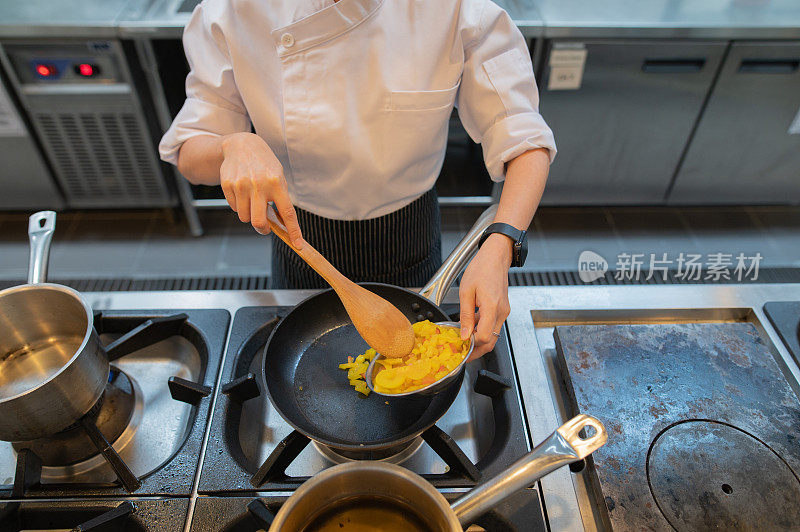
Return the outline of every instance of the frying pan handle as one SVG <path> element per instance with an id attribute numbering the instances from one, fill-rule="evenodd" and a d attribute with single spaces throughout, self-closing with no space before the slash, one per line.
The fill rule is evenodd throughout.
<path id="1" fill-rule="evenodd" d="M 568 421 L 530 452 L 507 469 L 474 489 L 453 503 L 451 507 L 462 525 L 468 524 L 504 499 L 521 489 L 526 488 L 551 472 L 563 466 L 584 458 L 605 444 L 607 440 L 606 430 L 600 421 L 588 415 L 581 414 Z"/>
<path id="2" fill-rule="evenodd" d="M 456 246 L 439 269 L 422 289 L 419 293 L 439 306 L 450 288 L 456 279 L 464 270 L 477 251 L 480 238 L 484 231 L 494 220 L 498 207 L 496 203 L 488 208 L 482 213 L 473 226 Z"/>
<path id="3" fill-rule="evenodd" d="M 31 284 L 44 283 L 47 279 L 47 275 L 49 260 L 49 253 L 51 240 L 55 229 L 56 213 L 53 211 L 41 211 L 34 214 L 29 217 L 29 223 L 28 232 L 30 244 L 30 254 L 27 283 Z"/>

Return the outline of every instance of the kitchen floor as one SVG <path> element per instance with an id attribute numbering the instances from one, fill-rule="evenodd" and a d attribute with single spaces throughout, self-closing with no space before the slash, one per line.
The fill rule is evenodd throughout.
<path id="1" fill-rule="evenodd" d="M 579 253 L 588 249 L 603 256 L 613 268 L 620 253 L 644 253 L 646 261 L 653 252 L 659 257 L 665 252 L 673 261 L 681 252 L 707 255 L 714 253 L 762 255 L 760 267 L 800 267 L 800 207 L 582 208 L 543 207 L 538 211 L 529 234 L 529 258 L 524 269 L 530 271 L 576 271 Z M 270 238 L 262 237 L 227 210 L 202 211 L 200 215 L 206 232 L 201 238 L 190 237 L 182 221 L 176 224 L 165 211 L 88 211 L 59 213 L 50 261 L 51 278 L 142 278 L 269 275 Z M 0 280 L 24 279 L 28 260 L 27 213 L 0 213 Z M 444 207 L 442 211 L 443 227 L 443 253 L 449 253 L 480 212 L 480 208 Z"/>

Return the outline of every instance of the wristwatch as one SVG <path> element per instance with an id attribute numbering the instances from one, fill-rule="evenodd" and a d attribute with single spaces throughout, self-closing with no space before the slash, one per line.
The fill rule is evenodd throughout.
<path id="1" fill-rule="evenodd" d="M 526 231 L 517 229 L 509 224 L 497 222 L 490 225 L 483 233 L 479 241 L 479 248 L 489 236 L 494 233 L 499 233 L 505 235 L 513 241 L 513 254 L 511 267 L 522 267 L 527 257 L 528 247 L 526 236 Z"/>

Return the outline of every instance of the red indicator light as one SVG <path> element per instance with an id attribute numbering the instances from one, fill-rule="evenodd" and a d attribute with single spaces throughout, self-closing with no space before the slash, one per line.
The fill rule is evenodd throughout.
<path id="1" fill-rule="evenodd" d="M 86 63 L 78 65 L 78 70 L 80 74 L 80 75 L 88 77 L 94 75 L 94 68 L 91 64 L 87 64 Z"/>
<path id="2" fill-rule="evenodd" d="M 56 70 L 54 66 L 45 64 L 37 64 L 35 67 L 37 74 L 43 77 L 48 77 L 52 76 L 56 74 Z"/>

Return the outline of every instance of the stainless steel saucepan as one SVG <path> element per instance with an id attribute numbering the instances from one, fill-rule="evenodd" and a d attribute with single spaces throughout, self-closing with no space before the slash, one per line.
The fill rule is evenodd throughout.
<path id="1" fill-rule="evenodd" d="M 93 326 L 93 314 L 90 307 L 78 292 L 68 287 L 46 282 L 50 241 L 55 229 L 56 212 L 44 211 L 32 215 L 29 220 L 29 234 L 31 250 L 27 284 L 0 291 L 0 440 L 11 441 L 32 440 L 53 434 L 68 427 L 89 411 L 101 396 L 108 379 L 109 362 Z"/>
<path id="2" fill-rule="evenodd" d="M 563 466 L 584 458 L 606 443 L 607 433 L 600 421 L 582 413 L 564 424 L 533 450 L 497 476 L 481 484 L 450 505 L 434 487 L 420 476 L 400 466 L 382 462 L 360 461 L 337 465 L 318 474 L 299 487 L 283 505 L 270 526 L 270 532 L 313 532 L 331 530 L 365 530 L 379 519 L 382 530 L 423 530 L 433 532 L 463 532 L 463 527 L 512 494 L 534 483 L 544 476 Z"/>

